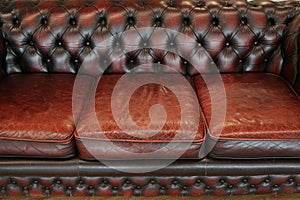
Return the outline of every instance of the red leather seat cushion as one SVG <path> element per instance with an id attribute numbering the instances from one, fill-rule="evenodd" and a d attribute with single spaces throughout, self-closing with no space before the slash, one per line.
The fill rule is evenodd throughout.
<path id="1" fill-rule="evenodd" d="M 69 157 L 73 155 L 75 148 L 73 136 L 74 128 L 74 122 L 72 114 L 72 94 L 73 84 L 75 79 L 75 75 L 41 74 L 22 74 L 18 75 L 11 75 L 0 82 L 0 156 L 53 157 Z"/>
<path id="2" fill-rule="evenodd" d="M 227 111 L 224 126 L 219 138 L 218 139 L 217 134 L 211 131 L 213 127 L 210 127 L 209 135 L 212 140 L 218 140 L 218 141 L 209 155 L 212 157 L 221 158 L 272 157 L 300 157 L 300 99 L 285 80 L 278 76 L 274 75 L 260 73 L 262 74 L 223 74 L 222 77 L 226 91 Z M 208 122 L 210 121 L 211 111 L 211 101 L 209 93 L 203 80 L 200 76 L 196 76 L 194 81 L 201 104 Z"/>
<path id="3" fill-rule="evenodd" d="M 129 114 L 137 126 L 128 122 L 128 118 L 124 114 L 126 111 L 124 97 L 130 95 L 128 90 L 133 87 L 135 80 L 130 78 L 126 79 L 126 89 L 119 91 L 119 101 L 122 105 L 121 108 L 116 110 L 118 116 L 122 116 L 118 126 L 113 114 L 111 104 L 113 91 L 117 83 L 123 75 L 104 75 L 99 82 L 97 88 L 95 96 L 95 104 L 96 120 L 93 120 L 93 103 L 88 106 L 80 121 L 75 134 L 77 145 L 81 158 L 88 159 L 93 159 L 97 158 L 108 159 L 142 158 L 147 157 L 144 153 L 149 153 L 160 149 L 164 149 L 162 154 L 158 158 L 170 158 L 175 151 L 181 151 L 181 144 L 192 143 L 181 157 L 188 158 L 197 158 L 199 149 L 204 138 L 204 128 L 201 121 L 194 120 L 195 116 L 201 116 L 192 101 L 198 99 L 192 88 L 178 84 L 179 95 L 184 97 L 184 106 L 190 110 L 187 118 L 181 118 L 181 111 L 179 102 L 174 94 L 168 88 L 158 84 L 152 83 L 146 84 L 140 87 L 133 92 L 129 102 Z M 122 127 L 130 131 L 136 131 L 138 126 L 143 127 L 147 126 L 151 121 L 149 114 L 150 107 L 155 104 L 163 105 L 167 116 L 161 129 L 158 128 L 161 119 L 159 119 L 161 114 L 156 111 L 152 112 L 153 116 L 153 127 L 144 131 L 138 131 L 133 134 L 127 134 Z M 170 142 L 179 144 L 176 150 L 168 149 L 167 145 Z M 184 130 L 184 134 L 176 138 L 177 130 L 179 130 L 180 122 Z M 170 74 L 165 74 L 163 78 L 169 81 L 174 81 L 174 76 Z M 154 74 L 148 76 L 155 78 Z M 124 107 L 121 103 L 124 101 Z M 145 74 L 140 75 L 145 77 Z"/>

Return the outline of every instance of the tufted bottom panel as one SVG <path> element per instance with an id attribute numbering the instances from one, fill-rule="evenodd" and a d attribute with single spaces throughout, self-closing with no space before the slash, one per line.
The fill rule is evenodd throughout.
<path id="1" fill-rule="evenodd" d="M 5 195 L 14 196 L 22 195 L 35 196 L 111 196 L 115 195 L 132 196 L 156 196 L 161 195 L 180 196 L 184 195 L 193 196 L 206 195 L 204 194 L 219 195 L 264 194 L 273 193 L 293 193 L 300 192 L 300 161 L 292 159 L 288 160 L 217 160 L 212 159 L 194 160 L 178 160 L 166 167 L 158 170 L 146 173 L 134 173 L 126 172 L 129 169 L 134 169 L 138 172 L 142 166 L 139 162 L 116 161 L 115 167 L 109 166 L 99 162 L 84 161 L 77 158 L 62 160 L 55 159 L 51 160 L 15 158 L 2 158 L 0 161 L 0 196 L 7 196 Z M 149 160 L 148 165 L 157 165 L 157 161 L 153 160 Z"/>
<path id="2" fill-rule="evenodd" d="M 276 193 L 293 193 L 300 192 L 300 174 L 297 175 L 269 175 L 247 176 L 179 176 L 181 177 L 173 176 L 168 177 L 158 176 L 144 176 L 104 177 L 100 176 L 92 177 L 87 176 L 77 177 L 41 177 L 39 176 L 25 177 L 5 176 L 0 178 L 0 192 L 1 196 L 9 195 L 44 196 L 112 196 L 116 195 L 133 196 L 155 196 L 162 195 L 181 196 L 185 195 L 192 196 L 197 196 L 207 194 L 223 196 L 224 195 L 261 194 Z"/>

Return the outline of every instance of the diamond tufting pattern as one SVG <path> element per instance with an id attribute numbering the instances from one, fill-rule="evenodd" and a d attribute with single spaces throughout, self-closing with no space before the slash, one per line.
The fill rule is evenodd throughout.
<path id="1" fill-rule="evenodd" d="M 156 38 L 139 33 L 140 37 L 135 39 L 134 43 L 142 49 L 127 53 L 118 59 L 112 59 L 110 50 L 115 48 L 115 44 L 121 44 L 125 41 L 118 41 L 117 34 L 121 34 L 127 30 L 137 30 L 143 27 L 167 28 L 179 31 L 195 39 L 201 47 L 186 53 L 200 62 L 207 53 L 217 65 L 221 72 L 240 72 L 247 71 L 280 73 L 283 66 L 283 55 L 280 45 L 284 38 L 283 32 L 287 25 L 298 11 L 298 6 L 297 2 L 254 1 L 248 2 L 242 0 L 236 1 L 157 1 L 151 0 L 147 1 L 141 0 L 132 2 L 127 0 L 117 1 L 77 1 L 73 0 L 63 1 L 33 1 L 1 1 L 1 7 L 2 34 L 7 52 L 5 70 L 7 74 L 22 72 L 61 72 L 76 73 L 87 54 L 93 56 L 100 42 L 110 37 L 114 38 L 110 45 L 104 52 L 112 62 L 106 72 L 111 73 L 120 73 L 129 72 L 130 68 L 146 62 L 159 62 L 170 66 L 180 72 L 193 75 L 202 72 L 207 72 L 208 65 L 202 62 L 201 68 L 195 68 L 173 53 L 142 48 L 145 41 L 150 44 Z M 160 43 L 167 45 L 171 45 L 170 41 L 175 37 L 168 35 Z"/>

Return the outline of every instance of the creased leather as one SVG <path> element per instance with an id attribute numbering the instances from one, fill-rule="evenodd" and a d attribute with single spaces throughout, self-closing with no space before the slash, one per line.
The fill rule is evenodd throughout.
<path id="1" fill-rule="evenodd" d="M 178 84 L 180 95 L 185 98 L 183 105 L 179 105 L 177 98 L 172 91 L 162 85 L 150 83 L 138 88 L 130 98 L 129 105 L 129 114 L 137 126 L 129 124 L 125 114 L 125 105 L 117 111 L 117 116 L 124 116 L 120 121 L 127 130 L 134 131 L 139 127 L 147 126 L 150 122 L 149 113 L 150 107 L 155 104 L 163 105 L 167 116 L 162 128 L 156 134 L 152 135 L 155 130 L 161 122 L 156 118 L 152 119 L 154 129 L 146 131 L 140 132 L 138 136 L 132 134 L 128 134 L 118 126 L 113 115 L 111 102 L 114 88 L 116 84 L 123 75 L 104 75 L 98 84 L 95 96 L 95 108 L 97 119 L 93 121 L 93 105 L 91 102 L 83 114 L 78 125 L 75 134 L 77 140 L 83 139 L 116 142 L 127 148 L 131 146 L 133 151 L 137 150 L 142 152 L 153 151 L 155 146 L 163 146 L 169 142 L 202 142 L 205 136 L 201 119 L 195 121 L 195 116 L 201 117 L 195 108 L 195 100 L 198 104 L 197 99 L 193 99 L 193 95 L 196 95 L 192 89 Z M 134 87 L 134 80 L 128 77 L 126 86 L 121 93 L 120 98 L 127 96 L 130 88 Z M 169 74 L 163 74 L 164 77 L 176 84 L 176 76 Z M 187 118 L 181 118 L 181 106 L 189 110 Z M 104 148 L 98 148 L 103 155 L 109 154 L 109 150 Z M 175 137 L 179 130 L 184 131 L 180 138 Z M 156 74 L 147 74 L 155 80 Z M 139 148 L 134 148 L 135 145 L 140 146 Z M 145 76 L 142 73 L 137 76 Z M 154 144 L 156 143 L 163 143 L 161 144 Z M 111 152 L 113 155 L 113 148 Z"/>
<path id="2" fill-rule="evenodd" d="M 219 138 L 214 131 L 214 127 L 210 127 L 210 137 L 214 140 L 218 140 L 217 144 L 210 156 L 225 157 L 265 157 L 274 157 L 287 156 L 296 157 L 300 155 L 296 144 L 300 142 L 300 102 L 299 98 L 286 81 L 278 76 L 269 74 L 221 74 L 223 80 L 226 93 L 226 105 L 227 103 L 225 123 Z M 211 115 L 211 102 L 209 93 L 203 80 L 200 76 L 194 79 L 198 95 L 206 117 L 209 123 Z M 234 150 L 239 152 L 233 155 Z M 295 149 L 291 148 L 293 142 Z M 288 141 L 285 149 L 285 141 Z"/>
<path id="3" fill-rule="evenodd" d="M 63 156 L 74 153 L 74 149 L 73 132 L 75 128 L 72 113 L 72 92 L 75 76 L 70 74 L 61 75 L 47 74 L 21 74 L 17 75 L 12 75 L 0 82 L 0 135 L 1 143 L 0 154 L 4 155 L 9 154 L 20 156 L 50 156 L 52 157 Z M 53 151 L 51 156 L 51 148 Z"/>
<path id="4" fill-rule="evenodd" d="M 180 1 L 154 0 L 144 1 L 140 0 L 132 2 L 123 0 L 119 1 L 105 1 L 101 0 L 89 1 L 66 1 L 54 0 L 50 2 L 30 0 L 26 1 L 15 0 L 8 2 L 4 1 L 0 3 L 0 16 L 2 24 L 2 35 L 6 42 L 7 53 L 5 70 L 8 74 L 20 72 L 51 72 L 76 73 L 84 59 L 89 55 L 93 54 L 94 48 L 104 40 L 112 37 L 112 44 L 102 49 L 103 53 L 111 63 L 107 72 L 112 73 L 126 73 L 136 66 L 145 63 L 162 63 L 168 65 L 179 72 L 193 75 L 207 72 L 210 63 L 200 58 L 207 58 L 207 54 L 212 58 L 221 72 L 242 72 L 242 71 L 279 73 L 283 65 L 283 54 L 280 43 L 285 39 L 283 31 L 297 13 L 297 1 L 276 2 L 268 0 L 259 0 L 248 2 L 244 0 L 231 1 L 213 0 L 194 1 L 188 0 Z M 124 43 L 113 36 L 128 30 L 136 30 L 139 36 L 135 38 L 128 38 L 131 44 L 143 49 L 144 42 L 157 42 L 157 38 L 151 38 L 151 34 L 144 34 L 137 29 L 146 27 L 166 28 L 178 31 L 195 39 L 195 47 L 193 52 L 189 52 L 177 42 L 174 43 L 177 50 L 181 48 L 188 58 L 193 55 L 192 59 L 197 60 L 194 67 L 189 63 L 185 63 L 184 59 L 173 53 L 166 51 L 159 51 L 153 48 L 129 52 L 116 59 L 111 56 L 112 49 L 117 47 L 113 44 Z M 175 38 L 171 35 L 167 35 L 163 39 L 158 41 L 166 48 Z M 156 67 L 144 68 L 144 72 L 156 72 Z"/>

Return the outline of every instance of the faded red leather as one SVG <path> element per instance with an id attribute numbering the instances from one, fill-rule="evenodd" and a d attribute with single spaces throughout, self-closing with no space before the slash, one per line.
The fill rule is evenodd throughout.
<path id="1" fill-rule="evenodd" d="M 74 122 L 72 114 L 72 92 L 75 76 L 70 74 L 68 75 L 34 74 L 22 74 L 18 75 L 11 75 L 0 82 L 0 134 L 1 142 L 0 155 L 30 156 L 37 157 L 71 157 L 75 152 L 73 137 L 74 126 Z"/>
<path id="2" fill-rule="evenodd" d="M 285 80 L 278 76 L 269 74 L 248 74 L 221 74 L 223 80 L 226 93 L 226 101 L 227 105 L 225 122 L 219 138 L 216 132 L 211 130 L 215 128 L 210 126 L 210 137 L 214 140 L 218 140 L 217 144 L 210 155 L 217 157 L 264 157 L 279 157 L 283 155 L 289 157 L 288 150 L 293 152 L 289 155 L 293 157 L 300 156 L 299 145 L 293 146 L 297 149 L 289 148 L 284 148 L 280 145 L 275 145 L 270 149 L 272 145 L 272 141 L 294 141 L 295 144 L 300 142 L 300 102 L 299 98 L 293 90 Z M 210 96 L 206 87 L 205 83 L 202 78 L 198 76 L 194 80 L 199 99 L 203 108 L 204 113 L 209 124 L 211 114 L 211 103 Z M 240 148 L 234 147 L 231 142 L 238 142 Z M 234 148 L 226 148 L 226 144 L 227 144 Z M 231 154 L 234 150 L 240 153 Z M 273 154 L 268 151 L 277 152 Z M 227 155 L 227 151 L 231 153 Z M 215 151 L 219 152 L 216 155 Z"/>
<path id="3" fill-rule="evenodd" d="M 134 133 L 127 133 L 117 124 L 113 115 L 111 106 L 112 98 L 112 93 L 117 83 L 123 75 L 105 75 L 100 79 L 95 96 L 95 109 L 97 117 L 96 121 L 93 121 L 93 105 L 92 100 L 83 114 L 79 122 L 75 136 L 78 141 L 83 139 L 90 140 L 88 147 L 93 149 L 95 144 L 100 154 L 108 158 L 125 158 L 126 155 L 116 154 L 115 150 L 105 148 L 101 143 L 106 141 L 115 142 L 118 146 L 123 146 L 133 152 L 145 153 L 158 149 L 157 146 L 163 146 L 169 142 L 192 142 L 196 144 L 198 150 L 200 145 L 204 138 L 204 128 L 201 121 L 194 120 L 196 115 L 200 119 L 200 115 L 195 108 L 193 96 L 194 92 L 192 88 L 188 88 L 179 84 L 178 85 L 180 93 L 185 100 L 182 106 L 189 109 L 189 116 L 185 118 L 181 118 L 181 111 L 179 103 L 175 95 L 168 88 L 161 85 L 151 83 L 142 86 L 136 90 L 130 98 L 129 105 L 129 112 L 132 119 L 138 126 L 145 127 L 150 123 L 149 112 L 151 106 L 155 104 L 159 104 L 164 106 L 167 118 L 161 130 L 159 127 L 159 117 L 160 113 L 154 113 L 153 124 L 153 129 L 149 129 L 144 131 L 136 132 L 137 128 L 136 126 L 129 124 L 128 118 L 124 114 L 126 111 L 125 105 L 118 111 L 116 116 L 121 116 L 121 126 L 125 126 L 128 131 L 134 131 Z M 129 89 L 134 86 L 134 79 L 130 78 L 126 78 L 127 84 L 121 92 L 121 97 L 125 97 L 129 95 Z M 79 145 L 79 151 L 82 158 L 92 158 L 86 155 L 86 151 L 82 145 Z M 173 85 L 177 83 L 175 78 L 172 74 L 166 74 L 162 76 L 165 76 L 169 82 L 173 81 Z M 175 137 L 181 129 L 185 133 L 179 138 Z M 166 149 L 165 153 L 161 158 L 168 157 L 168 150 Z M 155 80 L 156 74 L 147 74 Z M 197 153 L 193 153 L 193 157 L 197 157 Z M 144 73 L 137 76 L 146 76 Z M 122 105 L 123 99 L 120 99 Z M 102 141 L 97 143 L 96 140 Z M 180 122 L 182 127 L 180 128 Z M 190 147 L 193 149 L 196 147 Z"/>

